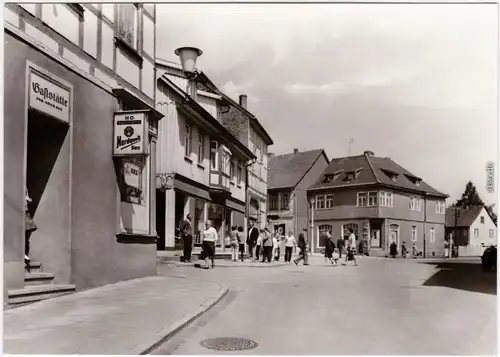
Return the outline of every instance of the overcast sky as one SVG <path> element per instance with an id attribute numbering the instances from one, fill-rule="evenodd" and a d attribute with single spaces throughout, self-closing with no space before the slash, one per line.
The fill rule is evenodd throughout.
<path id="1" fill-rule="evenodd" d="M 220 89 L 235 99 L 242 93 L 248 94 L 248 109 L 256 115 L 276 143 L 269 150 L 276 153 L 324 148 L 329 158 L 348 156 L 348 140 L 352 137 L 351 155 L 370 150 L 380 157 L 389 157 L 436 188 L 450 195 L 449 204 L 461 195 L 467 181 L 473 180 L 484 202 L 496 203 L 496 194 L 486 193 L 486 165 L 489 160 L 495 161 L 498 153 L 497 95 L 498 5 L 309 4 L 289 5 L 164 5 L 157 5 L 157 57 L 178 62 L 173 52 L 175 48 L 186 45 L 200 47 L 204 52 L 196 66 L 208 75 Z"/>

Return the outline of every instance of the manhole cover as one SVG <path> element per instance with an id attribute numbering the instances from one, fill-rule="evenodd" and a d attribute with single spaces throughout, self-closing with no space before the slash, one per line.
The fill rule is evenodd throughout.
<path id="1" fill-rule="evenodd" d="M 226 338 L 217 338 L 207 339 L 201 342 L 200 344 L 205 347 L 210 349 L 224 351 L 228 351 L 247 350 L 256 348 L 259 344 L 254 341 L 243 338 L 228 337 Z"/>

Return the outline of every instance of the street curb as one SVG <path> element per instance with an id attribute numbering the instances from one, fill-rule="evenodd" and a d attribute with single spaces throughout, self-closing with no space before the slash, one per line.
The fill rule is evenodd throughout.
<path id="1" fill-rule="evenodd" d="M 156 349 L 166 341 L 182 330 L 182 329 L 202 315 L 224 298 L 230 289 L 221 285 L 221 287 L 213 298 L 210 299 L 198 306 L 198 308 L 191 313 L 189 313 L 167 327 L 158 331 L 154 337 L 152 337 L 150 342 L 142 344 L 134 349 L 133 351 L 129 351 L 130 354 L 143 355 L 147 355 Z"/>
<path id="2" fill-rule="evenodd" d="M 277 263 L 279 264 L 263 265 L 215 265 L 216 268 L 272 268 L 286 266 L 291 264 L 281 263 Z M 179 267 L 194 267 L 194 264 L 183 264 L 179 262 L 171 261 L 158 261 L 159 264 L 169 265 Z"/>

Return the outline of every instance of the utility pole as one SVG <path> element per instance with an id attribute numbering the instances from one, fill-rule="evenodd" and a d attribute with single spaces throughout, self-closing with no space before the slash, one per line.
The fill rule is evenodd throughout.
<path id="1" fill-rule="evenodd" d="M 423 242 L 423 258 L 427 257 L 426 256 L 426 233 L 427 207 L 427 193 L 425 193 L 424 196 L 424 223 Z"/>
<path id="2" fill-rule="evenodd" d="M 351 138 L 348 143 L 348 156 L 350 156 L 351 150 L 351 145 L 354 141 L 354 138 Z"/>

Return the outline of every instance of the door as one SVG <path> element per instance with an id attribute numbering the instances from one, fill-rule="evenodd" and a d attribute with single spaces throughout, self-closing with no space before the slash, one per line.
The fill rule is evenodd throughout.
<path id="1" fill-rule="evenodd" d="M 391 226 L 390 224 L 389 235 L 389 247 L 392 242 L 395 242 L 399 250 L 399 226 L 394 224 L 392 224 Z"/>
<path id="2" fill-rule="evenodd" d="M 370 246 L 373 248 L 380 248 L 381 246 L 380 233 L 380 229 L 374 229 L 371 231 L 371 235 Z"/>

